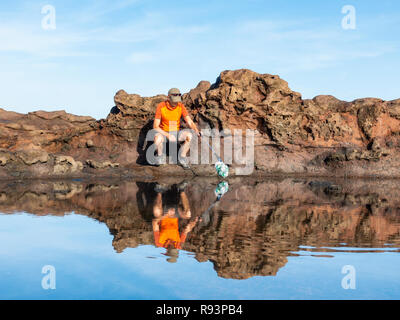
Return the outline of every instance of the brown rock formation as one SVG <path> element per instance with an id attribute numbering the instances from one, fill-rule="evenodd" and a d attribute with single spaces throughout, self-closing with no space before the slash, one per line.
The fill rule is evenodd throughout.
<path id="1" fill-rule="evenodd" d="M 213 128 L 224 131 L 225 137 L 229 137 L 229 130 L 240 129 L 250 129 L 255 131 L 255 175 L 295 174 L 302 175 L 400 177 L 400 100 L 388 101 L 373 98 L 359 99 L 352 102 L 341 101 L 331 96 L 318 96 L 310 100 L 302 100 L 301 95 L 291 90 L 286 82 L 277 76 L 242 69 L 222 72 L 214 84 L 204 81 L 184 95 L 184 102 L 201 128 Z M 0 109 L 0 179 L 12 178 L 76 176 L 119 176 L 154 177 L 164 175 L 193 175 L 192 171 L 186 171 L 175 165 L 158 168 L 147 166 L 145 154 L 150 143 L 145 141 L 146 134 L 152 127 L 152 121 L 157 104 L 167 98 L 163 95 L 145 98 L 119 90 L 115 96 L 115 105 L 106 119 L 96 120 L 89 117 L 76 116 L 60 111 L 53 112 L 37 111 L 25 115 Z M 193 169 L 197 175 L 210 175 L 215 174 L 211 165 L 193 165 Z M 66 163 L 69 168 L 60 169 L 57 157 L 71 157 Z M 238 164 L 234 161 L 231 171 L 233 175 Z M 226 138 L 221 138 L 222 147 Z"/>

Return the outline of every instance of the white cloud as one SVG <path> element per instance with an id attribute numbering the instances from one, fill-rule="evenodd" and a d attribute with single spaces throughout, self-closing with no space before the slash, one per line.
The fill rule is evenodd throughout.
<path id="1" fill-rule="evenodd" d="M 127 59 L 128 62 L 130 63 L 137 64 L 151 62 L 155 60 L 155 57 L 153 53 L 145 52 L 138 52 L 130 55 Z"/>
<path id="2" fill-rule="evenodd" d="M 137 19 L 126 22 L 119 22 L 112 26 L 105 27 L 96 25 L 89 27 L 84 24 L 68 24 L 57 22 L 57 30 L 44 30 L 40 28 L 40 16 L 36 16 L 37 21 L 24 20 L 22 16 L 8 21 L 3 19 L 0 23 L 0 52 L 7 53 L 19 52 L 45 59 L 53 57 L 83 56 L 98 55 L 117 45 L 134 45 L 147 42 L 150 47 L 156 47 L 168 42 L 168 38 L 173 40 L 185 38 L 190 40 L 191 36 L 203 34 L 209 31 L 209 27 L 204 25 L 187 25 L 171 24 L 166 16 L 158 12 L 148 12 Z M 138 2 L 137 0 L 125 0 L 106 8 L 102 6 L 93 10 L 88 7 L 82 11 L 74 22 L 84 20 L 84 16 L 90 16 L 94 20 L 115 10 L 121 9 Z M 144 54 L 133 54 L 125 61 L 134 62 L 149 61 L 150 53 Z M 58 13 L 57 19 L 62 19 Z M 69 21 L 64 17 L 63 21 Z"/>
<path id="3" fill-rule="evenodd" d="M 80 8 L 71 15 L 70 18 L 79 23 L 86 23 L 95 22 L 107 15 L 123 9 L 127 9 L 127 8 L 143 1 L 139 0 L 115 0 L 111 1 L 107 0 L 93 0 L 88 3 L 90 4 Z"/>
<path id="4" fill-rule="evenodd" d="M 0 43 L 1 41 L 0 51 L 5 52 L 18 52 L 33 55 L 37 55 L 46 58 L 56 56 L 70 56 L 85 55 L 86 53 L 79 50 L 79 45 L 86 42 L 89 39 L 83 34 L 76 33 L 72 32 L 68 33 L 56 31 L 49 31 L 43 30 L 32 24 L 26 23 L 2 23 L 0 26 Z"/>
<path id="5" fill-rule="evenodd" d="M 220 43 L 216 43 L 216 54 L 221 55 L 225 54 L 224 63 L 235 65 L 239 60 L 244 64 L 268 66 L 272 69 L 282 72 L 295 72 L 321 69 L 360 59 L 376 58 L 383 55 L 397 51 L 399 46 L 393 41 L 384 41 L 380 39 L 370 39 L 368 30 L 358 30 L 354 32 L 345 32 L 340 28 L 340 24 L 333 26 L 317 20 L 291 21 L 256 20 L 252 21 L 241 21 L 224 37 L 220 39 Z"/>

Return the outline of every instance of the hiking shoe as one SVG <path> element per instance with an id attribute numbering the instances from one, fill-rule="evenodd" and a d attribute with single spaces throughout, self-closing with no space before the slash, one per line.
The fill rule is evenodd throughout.
<path id="1" fill-rule="evenodd" d="M 186 181 L 184 181 L 180 183 L 179 184 L 177 187 L 178 191 L 180 192 L 184 191 L 188 184 L 188 182 Z"/>
<path id="2" fill-rule="evenodd" d="M 163 193 L 167 191 L 169 189 L 167 185 L 163 184 L 160 184 L 158 182 L 154 188 L 154 191 L 158 193 Z"/>
<path id="3" fill-rule="evenodd" d="M 154 165 L 157 166 L 163 165 L 166 164 L 166 156 L 164 155 L 160 156 L 157 156 L 155 159 Z"/>
<path id="4" fill-rule="evenodd" d="M 189 162 L 187 157 L 179 157 L 179 165 L 185 169 L 190 169 Z"/>

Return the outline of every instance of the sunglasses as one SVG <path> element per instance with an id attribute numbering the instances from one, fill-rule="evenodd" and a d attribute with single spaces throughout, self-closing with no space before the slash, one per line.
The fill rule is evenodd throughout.
<path id="1" fill-rule="evenodd" d="M 175 96 L 175 97 L 179 96 L 179 97 L 183 95 L 180 93 L 176 93 L 178 94 L 171 94 L 171 96 Z"/>

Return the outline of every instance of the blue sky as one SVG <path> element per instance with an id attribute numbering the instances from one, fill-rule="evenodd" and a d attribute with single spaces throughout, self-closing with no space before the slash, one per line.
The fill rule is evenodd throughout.
<path id="1" fill-rule="evenodd" d="M 388 100 L 400 98 L 398 75 L 400 68 L 400 4 L 398 0 L 294 1 L 266 1 L 259 0 L 237 1 L 205 1 L 119 0 L 115 1 L 95 0 L 76 1 L 0 1 L 0 107 L 23 113 L 35 110 L 64 110 L 75 114 L 90 115 L 98 119 L 106 117 L 113 104 L 113 95 L 120 89 L 146 96 L 164 93 L 171 87 L 179 87 L 183 92 L 195 87 L 200 80 L 214 81 L 220 72 L 227 69 L 249 68 L 260 73 L 278 74 L 287 81 L 292 89 L 301 93 L 305 99 L 320 94 L 332 94 L 344 100 L 351 100 L 362 97 L 378 97 Z M 44 16 L 41 12 L 43 5 L 53 5 L 56 11 L 56 30 L 43 30 L 41 24 Z M 353 5 L 356 10 L 356 30 L 343 30 L 341 22 L 344 16 L 341 9 L 345 5 Z"/>

